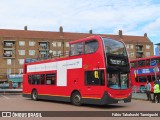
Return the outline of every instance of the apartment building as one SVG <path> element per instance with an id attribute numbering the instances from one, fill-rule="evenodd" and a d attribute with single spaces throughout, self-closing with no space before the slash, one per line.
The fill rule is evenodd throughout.
<path id="1" fill-rule="evenodd" d="M 6 82 L 10 81 L 10 84 L 14 83 L 18 83 L 15 86 L 21 87 L 23 67 L 25 57 L 26 58 L 45 59 L 49 59 L 59 57 L 63 56 L 61 55 L 67 56 L 69 53 L 69 41 L 70 41 L 94 35 L 92 31 L 91 29 L 88 33 L 76 33 L 64 32 L 62 26 L 60 27 L 58 32 L 44 31 L 32 31 L 27 29 L 26 25 L 23 30 L 0 29 L 0 62 L 1 60 L 0 69 L 0 83 Z M 123 40 L 126 45 L 130 59 L 153 56 L 154 55 L 153 50 L 153 44 L 147 36 L 146 32 L 143 36 L 137 36 L 123 35 L 121 30 L 120 29 L 117 35 L 105 34 L 98 34 L 104 36 L 118 40 Z"/>

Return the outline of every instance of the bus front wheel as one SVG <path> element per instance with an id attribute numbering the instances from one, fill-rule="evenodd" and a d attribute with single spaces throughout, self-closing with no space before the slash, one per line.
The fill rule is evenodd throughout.
<path id="1" fill-rule="evenodd" d="M 72 95 L 71 100 L 72 104 L 78 106 L 82 105 L 81 104 L 81 96 L 79 92 L 74 92 Z"/>
<path id="2" fill-rule="evenodd" d="M 32 93 L 32 99 L 35 101 L 39 100 L 38 99 L 38 94 L 37 90 L 33 90 Z"/>

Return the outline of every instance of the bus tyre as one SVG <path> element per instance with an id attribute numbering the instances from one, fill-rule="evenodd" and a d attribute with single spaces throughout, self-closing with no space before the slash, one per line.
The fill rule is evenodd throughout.
<path id="1" fill-rule="evenodd" d="M 33 90 L 32 93 L 32 99 L 35 101 L 39 100 L 38 99 L 38 94 L 37 90 Z"/>
<path id="2" fill-rule="evenodd" d="M 74 92 L 72 95 L 71 100 L 72 104 L 78 106 L 80 106 L 82 104 L 81 101 L 81 96 L 79 92 Z"/>

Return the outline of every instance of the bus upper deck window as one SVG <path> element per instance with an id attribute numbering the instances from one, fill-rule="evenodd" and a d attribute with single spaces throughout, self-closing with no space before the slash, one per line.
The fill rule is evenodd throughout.
<path id="1" fill-rule="evenodd" d="M 83 54 L 83 42 L 78 42 L 80 43 L 75 43 L 70 45 L 70 56 L 80 55 Z"/>
<path id="2" fill-rule="evenodd" d="M 139 62 L 138 60 L 138 66 L 140 67 L 145 66 L 145 61 L 144 60 L 140 60 Z"/>
<path id="3" fill-rule="evenodd" d="M 131 62 L 131 68 L 136 68 L 137 67 L 137 63 L 135 62 Z"/>
<path id="4" fill-rule="evenodd" d="M 95 52 L 98 48 L 98 44 L 97 40 L 89 40 L 91 41 L 86 41 L 85 44 L 85 54 L 91 53 Z"/>
<path id="5" fill-rule="evenodd" d="M 147 59 L 146 62 L 146 66 L 150 66 L 150 59 Z"/>
<path id="6" fill-rule="evenodd" d="M 151 59 L 151 61 L 156 61 L 157 66 L 159 63 L 160 65 L 160 58 L 153 58 L 155 59 Z"/>

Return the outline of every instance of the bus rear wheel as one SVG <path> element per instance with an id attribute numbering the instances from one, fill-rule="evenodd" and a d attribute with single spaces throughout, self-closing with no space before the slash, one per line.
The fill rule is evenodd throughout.
<path id="1" fill-rule="evenodd" d="M 32 93 L 32 99 L 35 101 L 39 100 L 38 99 L 38 94 L 37 90 L 33 90 Z"/>
<path id="2" fill-rule="evenodd" d="M 80 106 L 82 104 L 81 101 L 81 96 L 79 92 L 74 92 L 72 95 L 71 100 L 72 104 L 78 106 Z"/>

